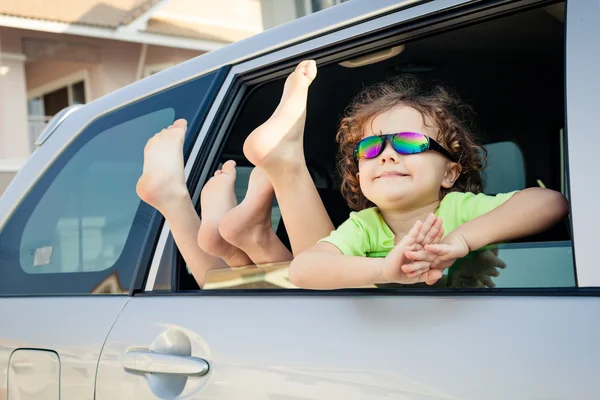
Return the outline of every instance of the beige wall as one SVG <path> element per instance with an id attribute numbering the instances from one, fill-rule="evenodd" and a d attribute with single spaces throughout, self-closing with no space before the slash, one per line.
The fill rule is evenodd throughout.
<path id="1" fill-rule="evenodd" d="M 261 0 L 262 23 L 265 31 L 266 30 L 293 20 L 297 18 L 296 7 L 296 0 Z"/>
<path id="2" fill-rule="evenodd" d="M 62 77 L 84 70 L 88 73 L 90 86 L 88 89 L 92 100 L 114 91 L 135 81 L 142 50 L 142 44 L 55 34 L 18 30 L 13 30 L 21 38 L 34 38 L 44 40 L 64 40 L 70 43 L 87 46 L 96 49 L 99 59 L 97 63 L 92 63 L 47 59 L 42 59 L 26 62 L 26 70 L 27 90 L 31 91 L 54 81 Z M 142 68 L 152 65 L 174 65 L 202 54 L 203 52 L 157 46 L 148 46 Z"/>
<path id="3" fill-rule="evenodd" d="M 0 171 L 0 196 L 1 196 L 3 192 L 10 182 L 16 173 L 14 172 L 4 172 Z"/>
<path id="4" fill-rule="evenodd" d="M 34 60 L 36 61 L 27 62 L 25 66 L 26 80 L 26 86 L 28 91 L 50 84 L 64 77 L 78 72 L 82 70 L 90 70 L 94 65 L 84 63 L 60 61 L 54 60 Z"/>
<path id="5" fill-rule="evenodd" d="M 183 49 L 176 49 L 160 46 L 149 46 L 148 49 L 146 59 L 146 65 L 158 65 L 166 63 L 179 63 L 190 59 L 202 54 L 202 52 Z"/>
<path id="6" fill-rule="evenodd" d="M 0 38 L 3 50 L 0 58 L 0 159 L 24 159 L 28 157 L 30 153 L 30 148 L 27 132 L 27 117 L 25 85 L 25 80 L 24 59 L 20 56 L 18 46 L 8 40 L 5 46 L 4 35 L 0 34 Z M 9 52 L 4 49 L 9 49 L 17 52 Z"/>

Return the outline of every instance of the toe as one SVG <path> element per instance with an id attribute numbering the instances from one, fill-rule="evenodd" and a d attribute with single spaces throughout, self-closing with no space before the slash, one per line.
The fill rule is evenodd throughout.
<path id="1" fill-rule="evenodd" d="M 175 127 L 186 128 L 187 126 L 187 121 L 184 119 L 178 119 L 171 125 Z"/>
<path id="2" fill-rule="evenodd" d="M 317 73 L 316 61 L 312 60 L 307 60 L 305 66 L 304 71 L 304 75 L 312 81 L 316 77 Z"/>
<path id="3" fill-rule="evenodd" d="M 235 170 L 236 165 L 235 161 L 231 160 L 227 160 L 223 165 L 222 168 L 223 173 L 227 174 L 228 175 L 235 176 L 236 172 L 236 168 Z"/>

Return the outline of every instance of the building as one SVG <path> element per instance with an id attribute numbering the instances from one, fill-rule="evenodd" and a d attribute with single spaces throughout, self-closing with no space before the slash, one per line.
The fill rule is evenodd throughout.
<path id="1" fill-rule="evenodd" d="M 0 195 L 34 149 L 34 142 L 50 118 L 66 106 L 90 101 L 168 67 L 263 31 L 260 0 L 222 0 L 218 2 L 206 0 L 4 0 L 0 4 Z"/>

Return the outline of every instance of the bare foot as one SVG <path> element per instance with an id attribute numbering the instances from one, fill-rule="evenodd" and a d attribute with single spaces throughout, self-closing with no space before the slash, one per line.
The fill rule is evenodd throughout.
<path id="1" fill-rule="evenodd" d="M 136 192 L 141 199 L 158 210 L 164 215 L 173 207 L 178 200 L 189 196 L 185 182 L 183 160 L 183 145 L 185 133 L 187 129 L 187 122 L 180 118 L 167 128 L 156 134 L 148 141 L 144 149 L 144 157 L 143 172 L 136 186 Z"/>
<path id="2" fill-rule="evenodd" d="M 247 192 L 243 201 L 236 207 L 227 212 L 223 218 L 219 227 L 220 234 L 226 241 L 245 252 L 255 264 L 261 264 L 275 262 L 288 261 L 292 259 L 292 255 L 276 235 L 271 225 L 271 212 L 274 193 L 273 188 L 268 178 L 263 171 L 258 168 L 254 168 L 251 173 Z"/>
<path id="3" fill-rule="evenodd" d="M 309 86 L 316 76 L 317 72 L 316 63 L 312 60 L 306 60 L 301 62 L 286 80 L 282 97 L 278 106 L 270 118 L 264 123 L 253 131 L 245 141 L 243 151 L 248 160 L 257 166 L 265 168 L 267 173 L 269 168 L 274 168 L 278 161 L 296 161 L 304 162 L 303 147 L 303 137 L 306 112 L 307 95 Z"/>
<path id="4" fill-rule="evenodd" d="M 198 244 L 202 250 L 211 255 L 222 258 L 230 267 L 237 267 L 251 264 L 252 262 L 245 253 L 236 247 L 225 241 L 219 232 L 219 226 L 225 214 L 237 205 L 234 189 L 236 177 L 235 162 L 230 160 L 225 163 L 221 170 L 217 170 L 214 175 L 204 186 L 201 193 L 201 223 L 198 235 Z"/>

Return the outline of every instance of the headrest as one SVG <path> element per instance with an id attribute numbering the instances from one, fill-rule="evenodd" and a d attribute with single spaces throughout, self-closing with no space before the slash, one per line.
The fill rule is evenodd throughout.
<path id="1" fill-rule="evenodd" d="M 485 177 L 485 184 L 484 193 L 494 195 L 494 194 L 510 192 L 516 190 L 521 190 L 525 188 L 525 168 L 523 154 L 517 145 L 513 142 L 502 142 L 492 143 L 484 146 L 488 153 L 487 166 L 484 171 Z"/>

